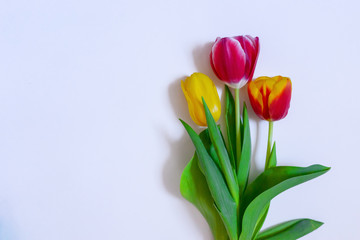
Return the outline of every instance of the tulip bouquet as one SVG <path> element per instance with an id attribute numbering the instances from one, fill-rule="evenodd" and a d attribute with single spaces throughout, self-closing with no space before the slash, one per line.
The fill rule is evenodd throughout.
<path id="1" fill-rule="evenodd" d="M 187 124 L 181 120 L 195 147 L 196 152 L 183 171 L 180 184 L 181 194 L 199 210 L 208 222 L 215 240 L 288 240 L 297 239 L 320 227 L 323 223 L 309 219 L 297 219 L 285 222 L 260 232 L 268 212 L 271 200 L 283 191 L 317 177 L 327 172 L 330 168 L 319 165 L 314 165 L 307 167 L 277 166 L 276 146 L 272 139 L 273 129 L 273 122 L 282 119 L 287 115 L 290 104 L 292 85 L 289 78 L 280 76 L 272 77 L 262 77 L 252 80 L 259 52 L 259 39 L 248 36 L 240 36 L 228 38 L 218 38 L 213 45 L 210 55 L 210 64 L 217 77 L 226 84 L 225 89 L 225 138 L 217 122 L 221 114 L 220 100 L 215 86 L 211 79 L 202 73 L 195 73 L 180 83 L 187 101 L 190 115 L 196 124 L 204 127 L 199 135 Z M 244 102 L 241 115 L 240 110 L 239 89 L 247 85 L 250 102 L 253 109 L 257 116 L 269 123 L 267 150 L 264 171 L 252 182 L 248 182 L 251 158 L 251 144 L 248 111 Z M 229 87 L 234 89 L 234 98 Z"/>

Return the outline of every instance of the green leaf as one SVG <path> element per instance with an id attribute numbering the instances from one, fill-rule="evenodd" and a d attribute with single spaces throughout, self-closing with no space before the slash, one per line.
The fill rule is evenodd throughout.
<path id="1" fill-rule="evenodd" d="M 324 223 L 309 219 L 295 219 L 297 220 L 293 220 L 285 222 L 270 228 L 259 234 L 256 240 L 294 240 L 298 239 L 315 230 L 321 226 Z"/>
<path id="2" fill-rule="evenodd" d="M 227 150 L 225 145 L 220 131 L 217 126 L 215 121 L 203 97 L 202 99 L 205 111 L 206 118 L 210 137 L 211 141 L 213 144 L 220 162 L 222 172 L 225 177 L 227 185 L 228 186 L 232 196 L 236 203 L 240 202 L 239 201 L 239 191 L 237 179 L 235 176 L 234 170 L 232 167 Z"/>
<path id="3" fill-rule="evenodd" d="M 236 160 L 236 143 L 235 112 L 235 106 L 234 99 L 232 95 L 230 90 L 226 84 L 225 87 L 225 122 L 228 139 L 229 147 L 229 152 L 231 163 L 234 169 L 236 169 L 235 158 Z"/>
<path id="4" fill-rule="evenodd" d="M 200 168 L 204 174 L 208 186 L 211 194 L 214 200 L 215 204 L 218 209 L 226 229 L 231 240 L 237 239 L 238 234 L 237 229 L 237 215 L 236 204 L 230 193 L 222 174 L 220 170 L 214 161 L 210 156 L 200 138 L 192 128 L 187 124 L 184 121 L 180 120 L 184 126 L 190 137 L 196 149 L 196 152 L 199 160 L 199 164 Z"/>
<path id="5" fill-rule="evenodd" d="M 255 230 L 253 236 L 257 236 L 258 232 L 260 231 L 265 221 L 270 207 L 270 203 L 268 203 L 260 215 L 260 219 L 259 217 L 258 220 L 255 226 Z"/>
<path id="6" fill-rule="evenodd" d="M 247 186 L 250 167 L 251 157 L 251 140 L 249 122 L 248 114 L 247 109 L 245 102 L 244 103 L 243 112 L 243 116 L 242 133 L 241 131 L 242 137 L 242 149 L 239 163 L 237 164 L 238 168 L 237 173 L 237 177 L 240 190 L 240 194 L 242 195 L 245 190 Z"/>
<path id="7" fill-rule="evenodd" d="M 319 165 L 314 165 L 305 168 L 299 167 L 274 167 L 266 170 L 250 184 L 246 190 L 243 203 L 241 207 L 242 225 L 242 231 L 239 240 L 247 240 L 252 238 L 255 232 L 256 224 L 261 216 L 263 210 L 275 196 L 288 189 L 295 186 L 317 177 L 327 172 L 330 168 Z"/>
<path id="8" fill-rule="evenodd" d="M 220 163 L 217 154 L 213 145 L 211 141 L 208 129 L 205 129 L 199 134 L 200 138 L 202 141 L 207 151 L 210 155 L 211 157 L 217 165 L 217 167 L 221 168 L 220 167 Z"/>
<path id="9" fill-rule="evenodd" d="M 268 164 L 270 165 L 266 167 L 266 169 L 269 168 L 275 167 L 277 164 L 276 148 L 276 143 L 274 142 L 271 153 L 270 154 Z"/>
<path id="10" fill-rule="evenodd" d="M 264 209 L 262 215 L 261 213 L 261 217 L 259 218 L 255 228 L 254 235 L 255 237 L 261 229 L 264 223 L 267 216 L 270 205 L 270 202 L 269 202 Z M 269 157 L 269 163 L 268 161 L 269 166 L 265 168 L 267 169 L 273 167 L 275 167 L 277 163 L 276 152 L 276 146 L 275 142 L 274 142 L 272 150 Z"/>
<path id="11" fill-rule="evenodd" d="M 198 158 L 195 153 L 193 157 L 190 161 L 185 168 L 182 174 L 180 184 L 180 191 L 183 197 L 193 204 L 202 214 L 208 223 L 213 235 L 215 240 L 228 240 L 228 235 L 221 218 L 216 209 L 214 205 L 214 201 L 212 197 L 205 178 L 199 168 L 198 163 Z"/>

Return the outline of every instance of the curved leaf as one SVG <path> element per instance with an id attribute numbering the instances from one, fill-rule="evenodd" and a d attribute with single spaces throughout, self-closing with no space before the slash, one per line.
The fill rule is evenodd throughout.
<path id="1" fill-rule="evenodd" d="M 239 191 L 237 179 L 235 176 L 235 172 L 232 167 L 230 159 L 225 145 L 220 131 L 217 126 L 215 121 L 203 97 L 202 99 L 203 103 L 210 137 L 211 141 L 213 144 L 220 162 L 221 170 L 225 178 L 228 187 L 232 196 L 237 204 L 239 200 Z"/>
<path id="2" fill-rule="evenodd" d="M 228 140 L 229 149 L 229 153 L 232 165 L 234 169 L 236 169 L 236 165 L 235 161 L 236 157 L 236 143 L 235 112 L 235 102 L 230 90 L 226 84 L 225 86 L 225 121 Z"/>
<path id="3" fill-rule="evenodd" d="M 207 151 L 210 155 L 211 157 L 217 165 L 218 168 L 220 168 L 220 163 L 217 154 L 213 145 L 211 141 L 208 129 L 204 129 L 199 135 L 201 140 L 205 147 Z"/>
<path id="4" fill-rule="evenodd" d="M 256 224 L 264 209 L 270 201 L 272 199 L 283 191 L 317 177 L 327 172 L 330 168 L 319 165 L 314 165 L 305 168 L 299 167 L 274 167 L 266 170 L 249 185 L 245 193 L 243 204 L 241 209 L 242 223 L 242 230 L 239 240 L 247 240 L 252 238 L 255 232 Z"/>
<path id="5" fill-rule="evenodd" d="M 321 226 L 324 223 L 309 219 L 295 219 L 297 220 L 293 220 L 282 223 L 268 229 L 259 234 L 256 240 L 294 240 L 298 239 L 315 230 Z"/>
<path id="6" fill-rule="evenodd" d="M 180 191 L 183 197 L 193 204 L 202 214 L 208 223 L 213 235 L 215 240 L 228 240 L 228 235 L 221 218 L 216 209 L 214 205 L 214 201 L 212 197 L 205 178 L 199 168 L 198 163 L 198 159 L 195 153 L 193 157 L 190 161 L 185 168 L 182 174 L 180 184 Z"/>
<path id="7" fill-rule="evenodd" d="M 263 212 L 258 220 L 256 224 L 255 230 L 253 235 L 256 236 L 261 229 L 264 223 L 267 216 L 270 205 L 270 202 L 269 202 L 264 209 Z M 271 153 L 269 157 L 268 166 L 265 167 L 265 169 L 267 169 L 271 167 L 275 167 L 277 163 L 276 150 L 276 145 L 274 141 L 273 147 Z"/>
<path id="8" fill-rule="evenodd" d="M 248 178 L 250 169 L 251 151 L 251 140 L 249 122 L 248 114 L 247 109 L 245 102 L 244 101 L 243 112 L 243 121 L 241 135 L 242 133 L 242 148 L 239 163 L 237 163 L 238 168 L 237 171 L 237 175 L 240 191 L 241 196 L 246 189 L 248 182 Z"/>
<path id="9" fill-rule="evenodd" d="M 266 219 L 270 206 L 270 201 L 263 210 L 261 214 L 260 213 L 260 218 L 258 218 L 258 220 L 255 226 L 255 228 L 254 232 L 253 237 L 256 237 L 258 233 L 261 229 Z"/>
<path id="10" fill-rule="evenodd" d="M 199 165 L 201 170 L 204 174 L 208 187 L 221 216 L 226 229 L 231 240 L 237 239 L 238 234 L 237 229 L 237 217 L 236 204 L 230 193 L 222 174 L 220 170 L 215 163 L 208 153 L 205 147 L 200 138 L 192 128 L 187 124 L 184 121 L 180 120 L 184 126 L 190 137 L 196 149 L 196 151 L 199 161 Z"/>

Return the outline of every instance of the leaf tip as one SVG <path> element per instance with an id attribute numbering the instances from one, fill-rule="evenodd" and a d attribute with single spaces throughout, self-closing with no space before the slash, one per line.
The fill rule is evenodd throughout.
<path id="1" fill-rule="evenodd" d="M 330 170 L 332 168 L 330 167 L 324 166 L 320 164 L 316 164 L 309 166 L 315 168 L 317 172 L 326 172 Z"/>
<path id="2" fill-rule="evenodd" d="M 303 218 L 302 222 L 306 222 L 312 226 L 313 230 L 315 230 L 323 225 L 325 223 L 311 219 L 306 219 L 308 218 L 304 219 Z"/>
<path id="3" fill-rule="evenodd" d="M 186 124 L 185 121 L 184 122 L 181 118 L 177 119 L 184 125 Z"/>
<path id="4" fill-rule="evenodd" d="M 317 221 L 313 221 L 313 223 L 314 227 L 318 228 L 324 224 L 324 222 Z"/>
<path id="5" fill-rule="evenodd" d="M 247 106 L 245 100 L 243 103 L 243 107 L 246 111 L 247 110 Z"/>
<path id="6" fill-rule="evenodd" d="M 276 152 L 276 141 L 274 141 L 271 151 L 271 152 L 274 151 Z"/>

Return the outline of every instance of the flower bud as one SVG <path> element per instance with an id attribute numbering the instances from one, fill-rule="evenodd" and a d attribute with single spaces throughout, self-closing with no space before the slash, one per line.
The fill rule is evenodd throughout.
<path id="1" fill-rule="evenodd" d="M 233 88 L 240 88 L 252 79 L 254 72 L 258 56 L 259 50 L 259 41 L 258 36 L 254 38 L 248 35 L 242 36 L 221 38 L 217 38 L 212 48 L 210 55 L 210 62 L 213 70 L 219 79 L 226 83 L 229 86 Z"/>
<path id="2" fill-rule="evenodd" d="M 290 105 L 292 86 L 290 78 L 279 76 L 274 77 L 260 77 L 250 82 L 248 86 L 248 93 L 251 105 L 255 113 L 262 119 L 269 121 L 275 121 L 279 120 L 283 118 L 287 115 Z"/>
<path id="3" fill-rule="evenodd" d="M 203 97 L 213 117 L 217 122 L 220 117 L 221 113 L 221 108 L 220 99 L 216 88 L 214 84 L 210 78 L 206 75 L 201 73 L 194 73 L 184 81 L 181 81 L 181 87 L 186 98 L 188 105 L 190 115 L 194 122 L 198 125 L 203 126 L 207 125 L 204 108 L 202 101 L 202 97 Z"/>

